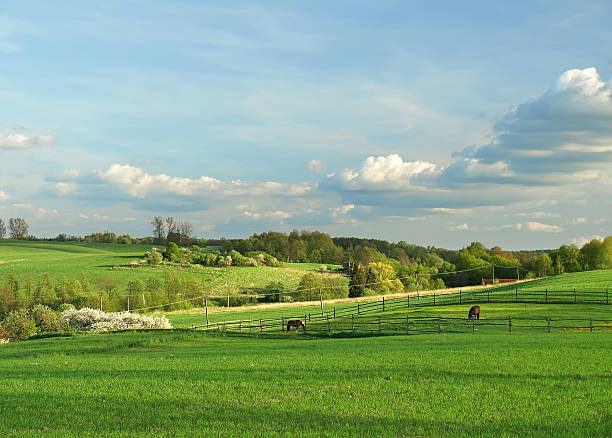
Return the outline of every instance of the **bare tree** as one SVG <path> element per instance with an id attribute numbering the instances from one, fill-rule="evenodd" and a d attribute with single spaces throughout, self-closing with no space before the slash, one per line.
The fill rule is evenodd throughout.
<path id="1" fill-rule="evenodd" d="M 4 222 L 1 218 L 0 220 L 0 239 L 4 238 L 4 237 L 6 234 L 6 227 Z"/>
<path id="2" fill-rule="evenodd" d="M 165 237 L 165 228 L 164 221 L 163 217 L 159 216 L 155 216 L 151 222 L 151 223 L 154 227 L 153 233 L 155 238 L 158 242 L 159 243 L 163 242 L 163 241 Z"/>
<path id="3" fill-rule="evenodd" d="M 191 223 L 187 221 L 183 220 L 179 220 L 177 228 L 178 228 L 179 240 L 182 243 L 186 243 L 186 241 L 190 239 L 193 233 L 193 227 Z"/>
<path id="4" fill-rule="evenodd" d="M 178 230 L 178 221 L 172 217 L 168 217 L 164 220 L 166 221 L 167 237 L 167 241 L 176 243 L 180 245 L 180 236 Z"/>
<path id="5" fill-rule="evenodd" d="M 12 239 L 25 239 L 27 236 L 29 227 L 26 221 L 22 218 L 10 218 L 9 221 L 10 234 Z"/>

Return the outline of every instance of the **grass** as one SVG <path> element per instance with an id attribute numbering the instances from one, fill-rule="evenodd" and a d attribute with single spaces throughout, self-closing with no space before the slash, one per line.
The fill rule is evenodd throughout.
<path id="1" fill-rule="evenodd" d="M 39 436 L 61 437 L 84 436 L 274 436 L 607 436 L 612 428 L 611 392 L 612 358 L 609 353 L 612 333 L 560 333 L 468 334 L 319 339 L 291 336 L 247 336 L 215 335 L 199 332 L 168 331 L 105 334 L 36 340 L 0 346 L 0 436 L 12 437 Z"/>
<path id="2" fill-rule="evenodd" d="M 48 273 L 54 281 L 63 278 L 75 278 L 83 273 L 87 274 L 91 284 L 95 284 L 99 278 L 110 275 L 117 279 L 119 294 L 124 294 L 127 283 L 136 279 L 145 280 L 151 276 L 163 280 L 167 269 L 175 270 L 182 279 L 197 279 L 203 282 L 204 292 L 210 295 L 261 289 L 271 282 L 281 282 L 288 288 L 292 289 L 296 287 L 304 273 L 312 268 L 308 263 L 302 270 L 300 264 L 295 264 L 290 268 L 276 268 L 260 267 L 256 268 L 238 267 L 222 268 L 196 266 L 192 268 L 143 266 L 137 267 L 119 267 L 142 258 L 145 251 L 150 250 L 152 246 L 69 242 L 29 242 L 9 240 L 0 240 L 0 278 L 5 279 L 10 275 L 16 275 L 23 283 L 26 278 L 32 278 L 36 281 Z"/>

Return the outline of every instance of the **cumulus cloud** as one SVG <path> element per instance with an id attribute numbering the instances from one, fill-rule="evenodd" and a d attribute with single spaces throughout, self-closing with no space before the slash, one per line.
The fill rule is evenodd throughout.
<path id="1" fill-rule="evenodd" d="M 10 197 L 7 193 L 2 190 L 0 190 L 0 201 L 5 201 L 9 199 L 10 199 Z"/>
<path id="2" fill-rule="evenodd" d="M 78 187 L 79 186 L 75 183 L 63 182 L 59 182 L 55 184 L 55 189 L 57 193 L 63 196 L 64 196 L 75 191 Z"/>
<path id="3" fill-rule="evenodd" d="M 292 196 L 297 197 L 307 195 L 312 189 L 311 185 L 305 183 L 292 185 L 275 182 L 250 182 L 238 180 L 224 181 L 205 176 L 195 179 L 180 177 L 174 177 L 164 174 L 155 175 L 147 173 L 140 168 L 128 165 L 113 164 L 105 171 L 98 172 L 99 178 L 103 181 L 117 186 L 125 193 L 130 196 L 141 199 L 153 194 L 157 195 L 163 193 L 190 197 L 229 196 Z"/>
<path id="4" fill-rule="evenodd" d="M 530 183 L 535 178 L 545 182 L 560 173 L 571 173 L 594 179 L 601 177 L 602 173 L 608 173 L 612 162 L 612 88 L 610 83 L 602 81 L 596 69 L 592 67 L 583 69 L 574 69 L 564 72 L 547 92 L 535 99 L 516 106 L 496 124 L 494 137 L 490 143 L 475 150 L 465 152 L 471 159 L 489 165 L 501 162 L 507 163 L 508 172 L 518 176 L 515 181 L 520 182 L 522 177 L 529 178 Z"/>
<path id="5" fill-rule="evenodd" d="M 538 222 L 528 222 L 525 224 L 527 230 L 536 232 L 540 232 L 559 233 L 563 231 L 562 227 L 555 225 L 551 225 Z"/>
<path id="6" fill-rule="evenodd" d="M 29 136 L 18 133 L 16 134 L 12 134 L 6 135 L 0 134 L 0 150 L 10 150 L 8 149 L 19 150 L 28 149 L 34 147 L 47 145 L 56 142 L 55 138 L 49 135 L 37 136 Z"/>
<path id="7" fill-rule="evenodd" d="M 470 228 L 468 224 L 467 223 L 463 223 L 463 224 L 458 225 L 452 228 L 452 229 L 457 230 L 469 230 Z"/>
<path id="8" fill-rule="evenodd" d="M 308 162 L 307 167 L 310 171 L 312 171 L 316 173 L 322 173 L 325 168 L 325 165 L 321 162 L 317 160 L 310 160 L 312 161 Z"/>
<path id="9" fill-rule="evenodd" d="M 329 179 L 334 180 L 341 188 L 352 190 L 407 190 L 419 184 L 424 180 L 433 177 L 439 173 L 441 167 L 432 163 L 421 161 L 416 161 L 412 162 L 406 161 L 398 154 L 391 154 L 386 156 L 370 156 L 364 162 L 361 169 L 357 171 L 350 169 L 345 169 L 337 175 L 332 175 Z"/>

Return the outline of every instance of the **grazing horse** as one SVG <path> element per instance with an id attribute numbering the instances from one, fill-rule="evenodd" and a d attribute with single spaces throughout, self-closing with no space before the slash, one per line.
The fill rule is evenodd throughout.
<path id="1" fill-rule="evenodd" d="M 289 320 L 287 323 L 287 332 L 290 332 L 290 328 L 292 327 L 296 327 L 296 331 L 298 331 L 300 326 L 301 326 L 304 332 L 306 329 L 306 325 L 301 321 L 303 320 Z"/>
<path id="2" fill-rule="evenodd" d="M 470 308 L 468 316 L 468 319 L 472 320 L 475 316 L 477 320 L 478 318 L 479 320 L 480 311 L 480 307 L 478 306 L 474 306 Z"/>

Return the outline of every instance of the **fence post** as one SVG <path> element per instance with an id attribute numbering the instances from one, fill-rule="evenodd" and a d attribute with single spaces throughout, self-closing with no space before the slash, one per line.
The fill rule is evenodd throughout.
<path id="1" fill-rule="evenodd" d="M 330 333 L 330 326 L 329 315 L 325 315 L 327 316 L 327 320 L 328 334 Z"/>
<path id="2" fill-rule="evenodd" d="M 309 311 L 308 316 L 308 321 L 310 324 L 311 319 L 311 315 Z"/>
<path id="3" fill-rule="evenodd" d="M 239 331 L 242 331 L 242 321 L 239 321 Z"/>
<path id="4" fill-rule="evenodd" d="M 609 304 L 608 297 L 608 289 L 606 289 L 606 304 Z"/>
<path id="5" fill-rule="evenodd" d="M 462 292 L 460 289 L 459 294 L 459 299 L 460 297 L 459 302 L 461 305 L 462 303 Z"/>
<path id="6" fill-rule="evenodd" d="M 490 301 L 490 290 L 491 289 L 487 290 L 488 300 L 489 303 Z"/>
<path id="7" fill-rule="evenodd" d="M 550 317 L 547 317 L 547 329 L 548 333 L 550 333 L 551 325 L 551 321 Z"/>
<path id="8" fill-rule="evenodd" d="M 409 335 L 409 316 L 407 313 L 406 318 L 406 334 Z"/>
<path id="9" fill-rule="evenodd" d="M 204 296 L 205 312 L 206 316 L 206 320 L 207 330 L 209 327 L 208 308 L 207 303 L 207 296 Z"/>
<path id="10" fill-rule="evenodd" d="M 360 313 L 360 304 L 358 301 L 357 305 L 358 304 L 357 308 L 358 312 L 358 316 Z"/>
<path id="11" fill-rule="evenodd" d="M 102 294 L 100 297 L 100 310 L 101 312 L 103 308 L 102 299 Z"/>
<path id="12" fill-rule="evenodd" d="M 410 308 L 410 295 L 407 296 L 408 304 L 408 308 Z"/>
<path id="13" fill-rule="evenodd" d="M 384 313 L 385 309 L 385 299 L 383 296 L 382 301 L 382 310 Z"/>
<path id="14" fill-rule="evenodd" d="M 518 303 L 518 287 L 516 287 L 515 290 L 515 302 Z"/>
<path id="15" fill-rule="evenodd" d="M 438 333 L 441 333 L 441 317 L 442 316 L 438 315 Z"/>
<path id="16" fill-rule="evenodd" d="M 354 319 L 354 314 L 351 315 L 352 321 L 352 331 L 354 334 L 355 330 Z"/>
<path id="17" fill-rule="evenodd" d="M 588 319 L 590 320 L 590 331 L 592 334 L 593 329 L 592 316 Z"/>
<path id="18" fill-rule="evenodd" d="M 509 316 L 508 319 L 509 328 L 509 332 L 513 331 L 512 330 L 511 316 Z"/>
<path id="19" fill-rule="evenodd" d="M 262 319 L 258 320 L 260 321 L 260 332 L 263 332 L 263 324 Z"/>
<path id="20" fill-rule="evenodd" d="M 433 300 L 434 307 L 436 304 L 436 295 L 434 292 L 433 296 L 434 302 Z"/>
<path id="21" fill-rule="evenodd" d="M 378 322 L 379 334 L 381 331 L 381 317 L 379 314 L 378 318 Z"/>
<path id="22" fill-rule="evenodd" d="M 336 319 L 336 309 L 334 305 L 333 312 L 333 318 Z"/>
<path id="23" fill-rule="evenodd" d="M 127 310 L 129 313 L 130 309 L 130 298 L 128 295 L 127 300 Z"/>
<path id="24" fill-rule="evenodd" d="M 475 330 L 475 318 L 472 318 L 472 332 L 476 331 Z"/>

